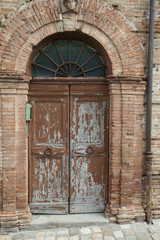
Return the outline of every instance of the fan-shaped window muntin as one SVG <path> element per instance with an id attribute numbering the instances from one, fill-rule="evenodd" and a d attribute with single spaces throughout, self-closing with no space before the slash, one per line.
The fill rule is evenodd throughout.
<path id="1" fill-rule="evenodd" d="M 39 52 L 32 63 L 32 76 L 35 77 L 39 76 L 60 77 L 105 77 L 107 74 L 107 70 L 105 62 L 96 50 L 92 47 L 80 41 L 74 40 L 56 40 L 45 47 L 39 50 Z"/>

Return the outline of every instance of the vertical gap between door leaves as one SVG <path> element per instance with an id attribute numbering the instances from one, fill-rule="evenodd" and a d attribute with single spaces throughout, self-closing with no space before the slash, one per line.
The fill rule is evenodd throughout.
<path id="1" fill-rule="evenodd" d="M 69 189 L 68 196 L 68 214 L 70 214 L 70 179 L 71 175 L 70 170 L 70 166 L 71 152 L 71 148 L 70 150 L 71 145 L 70 142 L 71 138 L 70 134 L 71 136 L 70 127 L 70 123 L 71 115 L 70 108 L 71 110 L 70 104 L 71 100 L 70 102 L 71 95 L 70 94 L 70 90 L 71 86 L 69 84 L 69 102 L 68 106 L 69 110 L 68 108 L 69 114 L 68 112 L 69 120 L 68 118 L 69 127 L 68 131 L 69 137 L 68 136 L 69 144 L 69 148 L 68 163 L 68 175 L 69 173 L 68 182 Z"/>

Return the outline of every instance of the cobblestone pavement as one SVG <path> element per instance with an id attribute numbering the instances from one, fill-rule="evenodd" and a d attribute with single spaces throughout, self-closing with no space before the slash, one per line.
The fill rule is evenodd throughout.
<path id="1" fill-rule="evenodd" d="M 123 224 L 117 224 L 109 223 L 105 225 L 97 226 L 88 226 L 80 227 L 74 226 L 67 228 L 61 228 L 57 227 L 50 229 L 46 230 L 33 230 L 23 231 L 16 233 L 8 233 L 8 235 L 0 235 L 0 240 L 37 240 L 160 240 L 160 219 L 156 219 L 158 220 L 153 220 L 153 225 L 147 225 L 144 221 L 143 223 Z"/>

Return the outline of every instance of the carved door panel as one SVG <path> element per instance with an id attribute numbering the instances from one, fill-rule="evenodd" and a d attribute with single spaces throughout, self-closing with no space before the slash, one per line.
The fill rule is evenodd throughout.
<path id="1" fill-rule="evenodd" d="M 68 115 L 69 87 L 64 85 L 63 86 L 53 85 L 40 85 L 32 84 L 30 90 L 30 102 L 32 105 L 32 119 L 30 123 L 29 136 L 29 156 L 30 160 L 29 164 L 30 174 L 30 192 L 29 199 L 31 211 L 34 213 L 48 213 L 53 214 L 63 213 L 68 213 L 69 181 L 68 174 L 69 138 L 68 120 L 69 121 Z"/>
<path id="2" fill-rule="evenodd" d="M 99 212 L 104 212 L 106 200 L 106 194 L 107 160 L 107 97 L 107 87 L 104 85 L 75 85 L 71 86 L 70 99 L 70 147 L 71 154 L 70 165 L 70 213 Z"/>

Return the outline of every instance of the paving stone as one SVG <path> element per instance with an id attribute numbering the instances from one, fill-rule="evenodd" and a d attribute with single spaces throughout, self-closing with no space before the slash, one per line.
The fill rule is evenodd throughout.
<path id="1" fill-rule="evenodd" d="M 146 223 L 133 223 L 135 224 L 131 224 L 131 226 L 134 232 L 145 232 L 147 227 L 148 227 Z"/>
<path id="2" fill-rule="evenodd" d="M 138 232 L 135 234 L 137 238 L 137 240 L 153 240 L 148 233 L 144 232 Z"/>
<path id="3" fill-rule="evenodd" d="M 35 240 L 37 238 L 27 238 L 27 240 Z M 24 238 L 25 240 L 25 237 Z"/>
<path id="4" fill-rule="evenodd" d="M 118 224 L 111 224 L 111 229 L 114 231 L 120 231 L 121 230 L 121 226 Z"/>
<path id="5" fill-rule="evenodd" d="M 121 227 L 121 229 L 126 230 L 127 229 L 131 229 L 131 225 L 129 224 L 122 224 Z"/>
<path id="6" fill-rule="evenodd" d="M 38 234 L 34 233 L 30 233 L 32 232 L 28 233 L 25 233 L 23 237 L 24 237 L 25 240 L 31 240 L 36 239 L 36 235 Z"/>
<path id="7" fill-rule="evenodd" d="M 111 236 L 106 236 L 105 235 L 104 240 L 115 240 L 115 238 Z"/>
<path id="8" fill-rule="evenodd" d="M 137 240 L 136 236 L 132 235 L 130 236 L 125 236 L 125 239 L 128 240 Z"/>
<path id="9" fill-rule="evenodd" d="M 103 236 L 104 234 L 104 237 L 110 236 L 114 236 L 113 232 L 108 231 L 104 231 Z"/>
<path id="10" fill-rule="evenodd" d="M 44 237 L 45 236 L 45 232 L 38 232 L 37 237 Z"/>
<path id="11" fill-rule="evenodd" d="M 148 224 L 148 228 L 152 231 L 151 232 L 155 233 L 153 232 L 157 233 L 155 232 L 160 232 L 160 226 L 159 226 L 156 224 L 152 225 L 151 223 L 149 226 Z"/>
<path id="12" fill-rule="evenodd" d="M 36 232 L 31 231 L 27 231 L 26 233 L 25 231 L 23 235 L 24 239 L 28 239 L 26 240 L 31 239 L 35 239 L 38 233 Z"/>
<path id="13" fill-rule="evenodd" d="M 75 235 L 73 236 L 72 237 L 71 235 L 70 240 L 79 240 L 80 237 L 77 235 L 78 236 Z"/>
<path id="14" fill-rule="evenodd" d="M 146 230 L 148 233 L 153 234 L 154 232 L 148 225 L 148 228 Z"/>
<path id="15" fill-rule="evenodd" d="M 79 229 L 77 228 L 72 228 L 69 230 L 70 236 L 79 235 Z"/>
<path id="16" fill-rule="evenodd" d="M 7 235 L 2 235 L 4 236 L 0 236 L 0 240 L 11 240 L 11 237 Z"/>
<path id="17" fill-rule="evenodd" d="M 36 238 L 36 234 L 32 234 L 30 233 L 29 235 L 25 233 L 23 236 L 24 238 L 24 240 L 35 240 Z"/>
<path id="18" fill-rule="evenodd" d="M 23 240 L 24 239 L 24 235 L 22 234 L 18 234 L 14 236 L 13 235 L 12 240 Z M 5 238 L 4 237 L 4 239 L 5 239 Z"/>
<path id="19" fill-rule="evenodd" d="M 155 224 L 159 226 L 160 228 L 160 219 L 153 219 L 152 222 L 153 220 L 153 224 Z"/>
<path id="20" fill-rule="evenodd" d="M 110 225 L 107 225 L 102 228 L 103 232 L 105 230 L 109 231 L 107 230 L 111 231 L 112 229 Z"/>
<path id="21" fill-rule="evenodd" d="M 113 232 L 111 228 L 112 227 L 106 226 L 107 227 L 103 228 L 103 232 L 104 236 L 114 236 Z"/>
<path id="22" fill-rule="evenodd" d="M 94 232 L 96 233 L 93 233 L 92 237 L 95 238 L 103 238 L 103 234 L 99 232 Z"/>
<path id="23" fill-rule="evenodd" d="M 156 233 L 152 234 L 152 236 L 153 240 L 160 240 L 160 233 Z"/>
<path id="24" fill-rule="evenodd" d="M 87 228 L 81 228 L 80 230 L 82 235 L 86 235 L 91 234 L 91 229 Z"/>
<path id="25" fill-rule="evenodd" d="M 83 235 L 85 236 L 81 236 L 80 240 L 92 240 L 91 236 Z"/>
<path id="26" fill-rule="evenodd" d="M 60 236 L 55 239 L 57 240 L 69 240 L 69 238 L 65 236 Z"/>
<path id="27" fill-rule="evenodd" d="M 57 232 L 57 236 L 65 236 L 63 237 L 67 236 L 65 237 L 69 236 L 69 231 L 67 230 L 62 230 Z"/>
<path id="28" fill-rule="evenodd" d="M 133 235 L 134 234 L 132 229 L 130 228 L 131 229 L 126 229 L 122 230 L 122 231 L 125 236 L 128 235 Z"/>
<path id="29" fill-rule="evenodd" d="M 30 231 L 22 231 L 19 233 L 10 233 L 7 235 L 0 235 L 0 240 L 56 240 L 160 240 L 160 225 L 160 221 L 154 221 L 152 225 L 147 225 L 144 221 L 143 223 L 125 224 L 116 224 L 114 223 L 103 226 L 81 227 L 81 228 L 74 226 L 70 228 L 56 228 L 52 230 L 50 229 L 35 231 L 34 230 Z"/>
<path id="30" fill-rule="evenodd" d="M 93 234 L 94 233 L 102 232 L 102 229 L 99 227 L 93 227 L 92 230 Z"/>
<path id="31" fill-rule="evenodd" d="M 115 237 L 116 238 L 123 238 L 124 236 L 122 231 L 115 231 L 113 232 Z"/>
<path id="32" fill-rule="evenodd" d="M 118 238 L 120 237 L 116 238 L 116 240 L 125 240 L 125 238 L 120 238 L 122 237 Z"/>
<path id="33" fill-rule="evenodd" d="M 54 231 L 49 231 L 45 233 L 45 236 L 55 236 L 56 234 L 56 232 Z"/>
<path id="34" fill-rule="evenodd" d="M 44 238 L 46 239 L 44 240 L 55 240 L 55 236 L 48 236 Z"/>
<path id="35" fill-rule="evenodd" d="M 94 240 L 103 240 L 103 238 L 91 238 Z"/>

